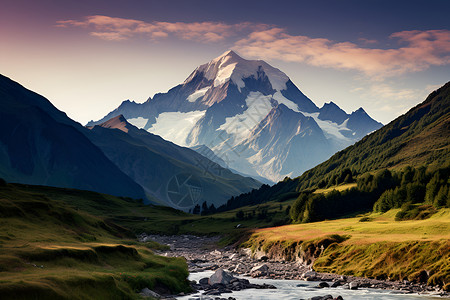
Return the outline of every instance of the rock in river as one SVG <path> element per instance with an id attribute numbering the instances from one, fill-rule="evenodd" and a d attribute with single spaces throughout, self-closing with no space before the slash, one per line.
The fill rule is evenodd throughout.
<path id="1" fill-rule="evenodd" d="M 220 268 L 215 271 L 215 272 L 209 279 L 208 281 L 209 285 L 217 284 L 218 283 L 223 284 L 225 285 L 230 284 L 231 280 L 235 278 L 232 275 Z"/>

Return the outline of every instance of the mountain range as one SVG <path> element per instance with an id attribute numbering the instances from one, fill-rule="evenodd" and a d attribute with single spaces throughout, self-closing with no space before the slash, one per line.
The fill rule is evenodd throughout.
<path id="1" fill-rule="evenodd" d="M 88 136 L 92 142 L 102 150 L 108 158 L 118 166 L 120 170 L 129 176 L 141 186 L 154 202 L 183 210 L 191 209 L 197 204 L 201 205 L 205 200 L 209 205 L 213 204 L 217 206 L 223 203 L 232 196 L 238 195 L 251 189 L 257 188 L 262 184 L 252 178 L 238 175 L 223 167 L 195 151 L 164 140 L 160 137 L 138 128 L 128 123 L 124 117 L 120 115 L 101 124 L 91 127 Z"/>
<path id="2" fill-rule="evenodd" d="M 238 175 L 212 161 L 193 150 L 178 146 L 146 131 L 137 128 L 130 124 L 120 115 L 98 126 L 87 128 L 72 120 L 64 113 L 55 108 L 48 100 L 4 76 L 0 75 L 0 158 L 0 177 L 9 182 L 81 189 L 144 200 L 177 208 L 187 210 L 207 200 L 208 204 L 220 205 L 230 197 L 258 188 L 261 183 L 251 178 Z"/>
<path id="3" fill-rule="evenodd" d="M 196 68 L 182 84 L 176 86 L 165 93 L 159 93 L 142 104 L 126 100 L 116 109 L 99 121 L 90 121 L 87 126 L 98 125 L 122 114 L 129 123 L 181 146 L 194 147 L 206 146 L 230 168 L 253 177 L 262 177 L 275 182 L 287 176 L 296 176 L 324 161 L 337 151 L 356 142 L 367 134 L 381 127 L 381 123 L 375 121 L 361 108 L 349 115 L 332 102 L 326 104 L 320 109 L 298 89 L 285 73 L 260 60 L 245 60 L 233 51 L 227 51 L 222 55 Z"/>
<path id="4" fill-rule="evenodd" d="M 145 199 L 146 197 L 143 188 L 122 172 L 85 135 L 88 129 L 73 121 L 62 112 L 58 110 L 45 98 L 27 89 L 6 77 L 0 75 L 0 177 L 10 182 L 61 187 L 68 187 L 85 190 L 90 190 L 114 195 Z"/>
<path id="5" fill-rule="evenodd" d="M 334 185 L 335 179 L 349 173 L 355 177 L 363 174 L 370 175 L 385 169 L 400 170 L 406 167 L 424 167 L 429 171 L 449 167 L 450 151 L 450 81 L 443 86 L 429 95 L 426 100 L 383 127 L 343 150 L 338 152 L 326 161 L 307 171 L 297 178 L 284 180 L 272 186 L 263 185 L 260 189 L 233 198 L 229 200 L 224 210 L 248 205 L 252 205 L 282 199 L 289 199 L 297 197 L 300 191 L 310 191 L 330 184 Z M 443 183 L 447 182 L 446 178 Z"/>

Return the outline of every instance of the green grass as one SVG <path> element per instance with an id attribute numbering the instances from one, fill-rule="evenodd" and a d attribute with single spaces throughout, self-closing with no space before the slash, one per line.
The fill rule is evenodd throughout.
<path id="1" fill-rule="evenodd" d="M 316 194 L 321 193 L 325 194 L 330 192 L 334 190 L 341 191 L 347 190 L 353 188 L 357 186 L 357 184 L 355 183 L 347 183 L 349 184 L 344 184 L 323 189 L 317 189 L 313 192 Z"/>
<path id="2" fill-rule="evenodd" d="M 144 287 L 165 287 L 175 292 L 185 291 L 189 288 L 186 282 L 187 266 L 185 260 L 162 257 L 153 254 L 152 250 L 166 250 L 167 246 L 152 242 L 141 243 L 136 241 L 136 234 L 142 233 L 214 235 L 223 235 L 222 245 L 242 240 L 250 229 L 273 226 L 287 219 L 286 211 L 293 200 L 283 202 L 241 208 L 246 218 L 236 219 L 237 210 L 225 212 L 211 216 L 197 216 L 188 214 L 166 207 L 144 205 L 136 200 L 79 190 L 17 184 L 0 185 L 0 294 L 6 298 L 27 299 L 34 297 L 38 299 L 132 299 L 139 296 L 135 293 Z M 266 211 L 264 216 L 258 216 L 262 211 Z"/>
<path id="3" fill-rule="evenodd" d="M 320 255 L 314 263 L 314 269 L 318 271 L 369 277 L 389 279 L 402 279 L 417 280 L 419 273 L 425 269 L 431 274 L 427 284 L 444 286 L 448 290 L 450 279 L 450 209 L 441 209 L 426 220 L 417 220 L 395 221 L 395 217 L 399 210 L 395 209 L 383 214 L 370 214 L 359 217 L 304 224 L 290 225 L 256 230 L 242 246 L 250 248 L 254 251 L 263 251 L 273 256 L 280 255 L 289 259 L 294 259 L 295 255 L 304 256 L 305 260 L 310 259 L 314 255 Z M 325 251 L 321 252 L 317 250 L 324 244 Z"/>
<path id="4" fill-rule="evenodd" d="M 0 187 L 0 286 L 0 295 L 13 295 L 17 299 L 29 299 L 31 295 L 38 295 L 42 299 L 54 298 L 89 299 L 132 299 L 138 297 L 136 292 L 144 287 L 155 288 L 167 287 L 175 292 L 187 290 L 187 267 L 184 259 L 173 259 L 154 255 L 152 249 L 166 249 L 155 242 L 142 243 L 136 242 L 136 235 L 142 232 L 168 234 L 223 235 L 222 245 L 236 243 L 291 259 L 302 254 L 312 259 L 323 244 L 326 249 L 315 262 L 314 268 L 321 271 L 376 277 L 413 279 L 424 269 L 431 272 L 430 284 L 448 285 L 448 254 L 450 235 L 450 209 L 441 209 L 425 220 L 394 221 L 399 210 L 392 210 L 384 214 L 370 214 L 337 220 L 273 227 L 284 222 L 289 217 L 286 212 L 295 199 L 246 207 L 209 216 L 194 216 L 165 207 L 147 206 L 137 201 L 97 193 L 75 190 L 14 184 Z M 401 260 L 401 253 L 408 253 L 405 260 Z"/>
<path id="5" fill-rule="evenodd" d="M 2 299 L 138 299 L 138 291 L 145 287 L 152 289 L 162 289 L 176 293 L 189 290 L 187 264 L 183 258 L 169 258 L 155 255 L 151 249 L 162 249 L 166 247 L 153 242 L 140 244 L 132 231 L 105 219 L 93 215 L 79 208 L 71 207 L 65 202 L 34 191 L 41 188 L 9 184 L 0 188 L 0 294 Z M 119 209 L 120 205 L 125 206 L 127 201 L 112 197 L 116 202 L 113 209 Z M 66 196 L 72 200 L 77 192 L 73 191 Z M 58 193 L 62 197 L 65 190 L 60 189 Z M 80 196 L 79 200 L 84 199 L 87 208 L 88 200 Z"/>
<path id="6" fill-rule="evenodd" d="M 328 272 L 385 279 L 418 281 L 419 274 L 423 271 L 427 271 L 432 275 L 428 280 L 428 284 L 433 285 L 440 285 L 441 287 L 450 282 L 450 264 L 449 260 L 450 252 L 450 240 L 438 240 L 436 241 L 412 241 L 396 242 L 392 241 L 378 242 L 371 244 L 347 244 L 343 245 L 333 244 L 315 261 L 314 269 L 320 272 Z"/>
<path id="7" fill-rule="evenodd" d="M 0 188 L 0 196 L 7 195 L 12 191 L 19 191 L 23 193 L 39 194 L 53 201 L 67 204 L 75 210 L 84 211 L 96 216 L 101 216 L 107 222 L 118 224 L 125 228 L 129 229 L 131 235 L 138 234 L 143 232 L 168 235 L 177 234 L 220 235 L 244 231 L 248 229 L 274 226 L 284 224 L 289 220 L 286 210 L 295 199 L 288 200 L 281 203 L 271 203 L 245 207 L 208 216 L 191 215 L 168 207 L 145 205 L 138 201 L 133 199 L 117 197 L 93 192 L 40 186 L 9 184 L 7 187 Z M 237 219 L 236 214 L 241 209 L 246 216 L 252 215 L 243 219 Z M 267 216 L 257 217 L 263 210 L 267 212 Z M 237 224 L 241 224 L 240 228 L 236 228 Z"/>

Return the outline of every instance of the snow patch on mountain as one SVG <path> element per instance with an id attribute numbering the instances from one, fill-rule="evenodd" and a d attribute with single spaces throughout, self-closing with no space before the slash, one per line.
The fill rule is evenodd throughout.
<path id="1" fill-rule="evenodd" d="M 198 98 L 203 97 L 210 88 L 211 87 L 205 87 L 205 88 L 198 90 L 193 93 L 187 97 L 187 101 L 191 102 L 195 102 Z"/>
<path id="2" fill-rule="evenodd" d="M 248 157 L 247 160 L 250 164 L 258 164 L 263 161 L 264 157 L 263 156 L 263 151 L 261 148 L 257 153 L 252 156 Z"/>
<path id="3" fill-rule="evenodd" d="M 144 128 L 148 121 L 148 119 L 141 117 L 136 117 L 138 118 L 133 118 L 127 119 L 128 122 L 134 126 L 138 127 L 139 128 Z"/>
<path id="4" fill-rule="evenodd" d="M 259 92 L 250 92 L 245 101 L 247 108 L 243 113 L 230 117 L 226 118 L 226 122 L 220 126 L 217 130 L 225 130 L 229 134 L 234 136 L 234 145 L 247 138 L 253 128 L 259 124 L 267 115 L 273 107 L 271 101 L 272 97 L 271 95 L 265 96 Z"/>
<path id="5" fill-rule="evenodd" d="M 291 172 L 287 174 L 280 174 L 279 169 L 279 167 L 277 167 L 277 157 L 274 156 L 260 167 L 260 171 L 257 172 L 262 174 L 259 176 L 262 176 L 268 178 L 276 178 L 278 182 L 279 181 L 283 178 L 287 176 L 291 177 L 293 173 L 294 172 Z"/>
<path id="6" fill-rule="evenodd" d="M 242 58 L 232 51 L 228 51 L 217 58 L 206 64 L 199 66 L 186 80 L 183 84 L 186 84 L 192 80 L 197 73 L 202 73 L 205 78 L 209 80 L 213 80 L 213 86 L 216 87 L 222 85 L 230 80 L 238 86 L 239 91 L 246 86 L 243 79 L 251 77 L 257 78 L 261 68 L 267 76 L 274 90 L 284 90 L 287 88 L 286 84 L 289 80 L 288 76 L 278 69 L 271 66 L 264 61 L 258 60 L 250 61 Z"/>
<path id="7" fill-rule="evenodd" d="M 279 91 L 278 91 L 273 95 L 273 99 L 277 101 L 279 104 L 283 104 L 285 105 L 290 109 L 296 112 L 300 112 L 298 108 L 298 105 L 296 104 L 292 101 L 283 96 L 281 92 Z"/>
<path id="8" fill-rule="evenodd" d="M 201 111 L 181 112 L 165 112 L 160 114 L 156 119 L 156 123 L 152 125 L 152 127 L 148 129 L 148 132 L 161 136 L 163 138 L 181 146 L 190 146 L 186 143 L 186 139 L 198 120 L 206 114 L 206 110 Z"/>
<path id="9" fill-rule="evenodd" d="M 340 132 L 345 130 L 348 131 L 352 131 L 348 128 L 347 127 L 347 123 L 348 119 L 346 120 L 341 124 L 337 124 L 331 121 L 327 120 L 323 120 L 319 119 L 319 113 L 305 113 L 303 112 L 301 113 L 308 117 L 312 117 L 323 131 L 326 138 L 332 138 L 340 140 L 344 142 L 351 142 L 351 140 L 344 136 L 344 135 Z"/>
<path id="10" fill-rule="evenodd" d="M 228 58 L 224 60 L 219 67 L 217 74 L 214 80 L 214 87 L 220 86 L 221 85 L 227 82 L 231 77 L 235 68 L 236 68 L 237 63 L 235 63 L 229 64 L 223 67 L 222 66 L 228 59 Z M 243 80 L 241 80 L 237 82 L 235 81 L 239 88 L 242 88 L 246 85 L 241 81 Z"/>

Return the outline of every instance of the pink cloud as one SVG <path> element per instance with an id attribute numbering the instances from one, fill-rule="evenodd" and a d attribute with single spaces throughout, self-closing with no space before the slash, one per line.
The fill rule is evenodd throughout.
<path id="1" fill-rule="evenodd" d="M 245 30 L 265 29 L 267 25 L 261 24 L 255 24 L 246 22 L 235 24 L 227 24 L 219 22 L 196 22 L 192 23 L 178 22 L 146 22 L 138 20 L 120 18 L 98 15 L 86 17 L 84 21 L 72 20 L 66 20 L 58 21 L 56 26 L 61 27 L 79 27 L 88 28 L 92 30 L 90 34 L 97 37 L 108 40 L 116 40 L 116 41 L 128 39 L 137 35 L 144 35 L 154 39 L 165 38 L 172 34 L 177 37 L 182 39 L 199 41 L 204 42 L 215 42 L 223 40 Z"/>
<path id="2" fill-rule="evenodd" d="M 381 49 L 365 47 L 349 42 L 338 42 L 323 38 L 311 38 L 307 36 L 288 34 L 285 29 L 266 24 L 257 24 L 246 22 L 235 24 L 228 24 L 221 22 L 147 22 L 138 20 L 112 17 L 99 15 L 87 16 L 84 20 L 68 20 L 58 21 L 56 27 L 79 27 L 90 30 L 90 35 L 110 41 L 122 41 L 138 36 L 142 36 L 155 40 L 163 39 L 172 36 L 185 40 L 191 40 L 206 43 L 214 43 L 224 41 L 234 44 L 233 48 L 246 57 L 271 60 L 280 60 L 291 62 L 305 63 L 313 66 L 346 70 L 356 70 L 375 79 L 398 75 L 408 72 L 417 72 L 433 66 L 445 65 L 450 63 L 450 30 L 406 31 L 394 33 L 389 37 L 399 41 L 399 47 L 390 49 Z M 378 41 L 366 39 L 360 39 L 363 45 L 373 45 Z"/>
<path id="3" fill-rule="evenodd" d="M 450 63 L 450 31 L 446 30 L 412 31 L 405 31 L 392 34 L 390 38 L 397 39 L 405 46 L 394 49 L 382 49 L 364 48 L 349 42 L 335 42 L 331 40 L 322 38 L 312 38 L 305 36 L 296 36 L 287 34 L 284 30 L 277 28 L 253 33 L 235 43 L 235 49 L 244 55 L 266 59 L 278 59 L 283 61 L 305 63 L 315 66 L 360 71 L 370 76 L 392 76 L 410 72 L 421 71 L 433 65 L 445 65 Z"/>
<path id="4" fill-rule="evenodd" d="M 90 35 L 96 37 L 98 37 L 105 40 L 114 41 L 118 41 L 125 40 L 126 38 L 124 35 L 116 32 L 91 32 Z"/>

